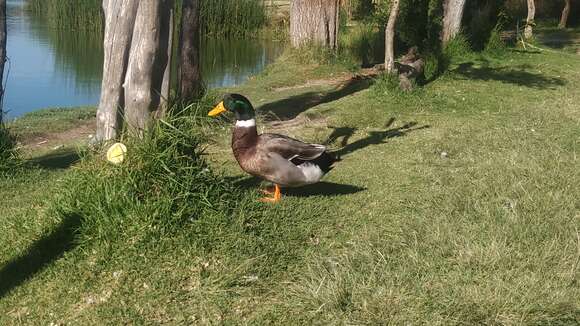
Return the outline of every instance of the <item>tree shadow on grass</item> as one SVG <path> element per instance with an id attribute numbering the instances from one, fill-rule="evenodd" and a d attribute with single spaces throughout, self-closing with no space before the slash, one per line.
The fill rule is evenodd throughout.
<path id="1" fill-rule="evenodd" d="M 61 257 L 66 252 L 74 248 L 75 244 L 74 240 L 75 236 L 75 230 L 80 226 L 80 217 L 77 215 L 71 215 L 66 217 L 60 225 L 49 234 L 32 244 L 25 253 L 9 262 L 0 269 L 0 298 L 4 297 L 11 291 L 22 284 L 30 278 L 41 271 L 50 264 Z"/>
<path id="2" fill-rule="evenodd" d="M 353 94 L 368 88 L 373 84 L 374 80 L 371 76 L 359 76 L 351 79 L 342 85 L 335 89 L 327 92 L 308 92 L 262 105 L 258 110 L 264 114 L 264 121 L 276 121 L 278 120 L 285 121 L 293 119 L 301 113 L 309 109 L 318 105 L 335 101 L 339 99 Z"/>
<path id="3" fill-rule="evenodd" d="M 480 67 L 476 66 L 473 62 L 467 62 L 461 64 L 452 71 L 468 79 L 486 81 L 495 80 L 495 81 L 538 89 L 553 89 L 556 87 L 565 85 L 566 81 L 559 77 L 553 77 L 547 76 L 541 73 L 526 71 L 526 69 L 530 69 L 531 67 L 527 65 L 521 65 L 513 68 L 511 67 L 501 67 L 493 68 L 484 65 Z"/>
<path id="4" fill-rule="evenodd" d="M 59 169 L 66 169 L 79 161 L 80 157 L 78 152 L 73 150 L 66 150 L 64 151 L 52 152 L 42 156 L 31 159 L 29 161 L 30 164 L 46 169 L 56 170 Z"/>
<path id="5" fill-rule="evenodd" d="M 358 140 L 344 146 L 334 153 L 341 157 L 348 155 L 354 152 L 372 145 L 385 144 L 387 139 L 404 136 L 411 132 L 424 129 L 430 128 L 430 125 L 417 126 L 418 122 L 410 122 L 399 127 L 387 129 L 383 131 L 373 131 L 369 132 L 367 137 Z M 352 135 L 356 129 L 352 128 L 342 128 L 341 133 L 337 133 L 342 137 L 348 140 Z M 392 118 L 385 123 L 385 128 L 391 127 L 394 123 L 396 119 Z M 334 132 L 330 135 L 333 136 Z M 331 137 L 329 137 L 329 142 L 330 141 Z"/>
<path id="6" fill-rule="evenodd" d="M 538 32 L 536 36 L 538 41 L 544 45 L 551 48 L 556 49 L 562 49 L 569 46 L 580 45 L 580 33 L 567 30 L 551 30 L 549 31 L 542 31 Z"/>

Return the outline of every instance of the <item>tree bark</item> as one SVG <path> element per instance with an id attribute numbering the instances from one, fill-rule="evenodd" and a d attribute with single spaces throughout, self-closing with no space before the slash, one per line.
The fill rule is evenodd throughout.
<path id="1" fill-rule="evenodd" d="M 181 100 L 186 103 L 203 96 L 203 84 L 201 75 L 200 52 L 200 0 L 183 0 L 181 23 L 181 31 L 179 49 L 180 53 L 179 78 Z"/>
<path id="2" fill-rule="evenodd" d="M 339 14 L 340 0 L 293 0 L 290 9 L 290 33 L 291 45 L 296 48 L 304 45 L 308 43 L 315 43 L 332 49 L 336 49 L 339 24 Z"/>
<path id="3" fill-rule="evenodd" d="M 170 101 L 171 80 L 172 76 L 171 72 L 173 57 L 173 49 L 174 25 L 174 19 L 175 15 L 174 8 L 171 8 L 169 20 L 169 34 L 167 56 L 167 64 L 164 72 L 161 93 L 161 103 L 160 107 L 157 111 L 155 118 L 158 119 L 164 117 L 171 104 Z"/>
<path id="4" fill-rule="evenodd" d="M 443 47 L 451 40 L 456 37 L 460 30 L 466 0 L 444 0 L 444 12 L 442 34 L 442 41 Z"/>
<path id="5" fill-rule="evenodd" d="M 396 21 L 398 16 L 399 10 L 399 0 L 393 0 L 392 3 L 388 21 L 385 30 L 385 69 L 388 75 L 394 72 L 394 65 L 395 61 L 394 52 L 394 42 Z"/>
<path id="6" fill-rule="evenodd" d="M 533 27 L 535 16 L 535 4 L 534 0 L 527 0 L 528 13 L 526 21 L 526 26 L 524 30 L 524 39 L 528 39 L 532 38 L 533 34 Z"/>
<path id="7" fill-rule="evenodd" d="M 565 4 L 558 27 L 561 28 L 566 28 L 567 24 L 567 21 L 570 13 L 571 7 L 571 0 L 565 0 Z"/>
<path id="8" fill-rule="evenodd" d="M 3 120 L 3 110 L 4 88 L 4 82 L 3 84 L 4 79 L 3 75 L 4 71 L 4 67 L 6 59 L 6 44 L 7 38 L 6 15 L 6 0 L 0 0 L 0 124 Z"/>
<path id="9" fill-rule="evenodd" d="M 162 86 L 164 74 L 168 61 L 168 47 L 170 36 L 169 31 L 170 11 L 173 5 L 173 0 L 140 0 L 135 22 L 129 59 L 124 86 L 125 90 L 125 120 L 130 131 L 133 135 L 142 136 L 144 131 L 149 128 L 153 115 L 160 108 Z"/>
<path id="10" fill-rule="evenodd" d="M 103 0 L 103 7 L 105 19 L 104 44 L 104 53 L 103 74 L 100 101 L 97 112 L 97 128 L 95 138 L 96 142 L 108 141 L 116 138 L 121 126 L 122 107 L 124 106 L 124 96 L 123 81 L 124 81 L 133 33 L 134 24 L 139 2 L 138 0 Z"/>

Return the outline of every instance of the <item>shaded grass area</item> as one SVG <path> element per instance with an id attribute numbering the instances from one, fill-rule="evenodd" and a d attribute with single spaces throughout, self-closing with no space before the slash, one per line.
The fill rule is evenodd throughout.
<path id="1" fill-rule="evenodd" d="M 577 155 L 580 138 L 580 116 L 577 109 L 580 62 L 573 56 L 550 53 L 507 52 L 501 55 L 473 55 L 452 63 L 450 72 L 412 93 L 401 93 L 383 85 L 383 81 L 312 104 L 310 94 L 318 93 L 320 99 L 340 91 L 342 83 L 312 83 L 296 88 L 302 82 L 348 75 L 349 71 L 283 60 L 235 91 L 247 94 L 264 115 L 288 103 L 293 112 L 276 131 L 329 145 L 344 158 L 320 185 L 289 191 L 279 205 L 256 204 L 258 181 L 241 174 L 228 148 L 229 128 L 215 128 L 205 152 L 211 160 L 210 168 L 223 170 L 225 182 L 235 185 L 227 200 L 209 200 L 229 207 L 172 225 L 175 210 L 166 207 L 153 214 L 162 192 L 126 167 L 106 168 L 111 178 L 101 180 L 112 191 L 98 191 L 86 178 L 77 205 L 100 203 L 83 209 L 76 237 L 67 226 L 67 215 L 54 214 L 54 207 L 70 212 L 70 201 L 53 201 L 53 195 L 74 171 L 34 169 L 26 176 L 1 179 L 0 195 L 18 199 L 0 202 L 0 274 L 11 280 L 0 298 L 0 320 L 4 323 L 193 323 L 452 324 L 552 324 L 573 325 L 580 322 L 580 287 L 578 283 L 580 252 L 580 178 Z M 172 168 L 148 174 L 169 188 L 191 179 Z M 56 247 L 40 246 L 45 240 L 73 238 Z M 190 185 L 164 199 L 188 193 Z M 145 182 L 135 190 L 129 178 Z M 49 251 L 39 259 L 39 246 Z M 132 190 L 146 197 L 130 195 Z"/>

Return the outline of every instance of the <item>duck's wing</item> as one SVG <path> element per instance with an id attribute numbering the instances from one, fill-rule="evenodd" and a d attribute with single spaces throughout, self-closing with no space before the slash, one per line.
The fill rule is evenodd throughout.
<path id="1" fill-rule="evenodd" d="M 289 160 L 296 158 L 307 161 L 316 159 L 325 152 L 326 148 L 324 145 L 314 144 L 308 144 L 287 136 L 276 134 L 267 133 L 259 136 L 257 146 L 257 150 L 266 153 L 275 153 L 283 157 L 284 159 Z"/>

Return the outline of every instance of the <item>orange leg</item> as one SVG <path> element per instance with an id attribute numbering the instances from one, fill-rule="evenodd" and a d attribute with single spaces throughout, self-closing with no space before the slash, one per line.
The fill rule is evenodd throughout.
<path id="1" fill-rule="evenodd" d="M 267 197 L 260 199 L 260 201 L 265 202 L 273 203 L 277 202 L 281 200 L 281 193 L 280 188 L 277 184 L 275 185 L 274 196 L 272 197 Z"/>
<path id="2" fill-rule="evenodd" d="M 267 187 L 265 188 L 260 190 L 260 192 L 261 192 L 266 195 L 271 195 L 273 196 L 275 192 L 275 187 Z"/>

